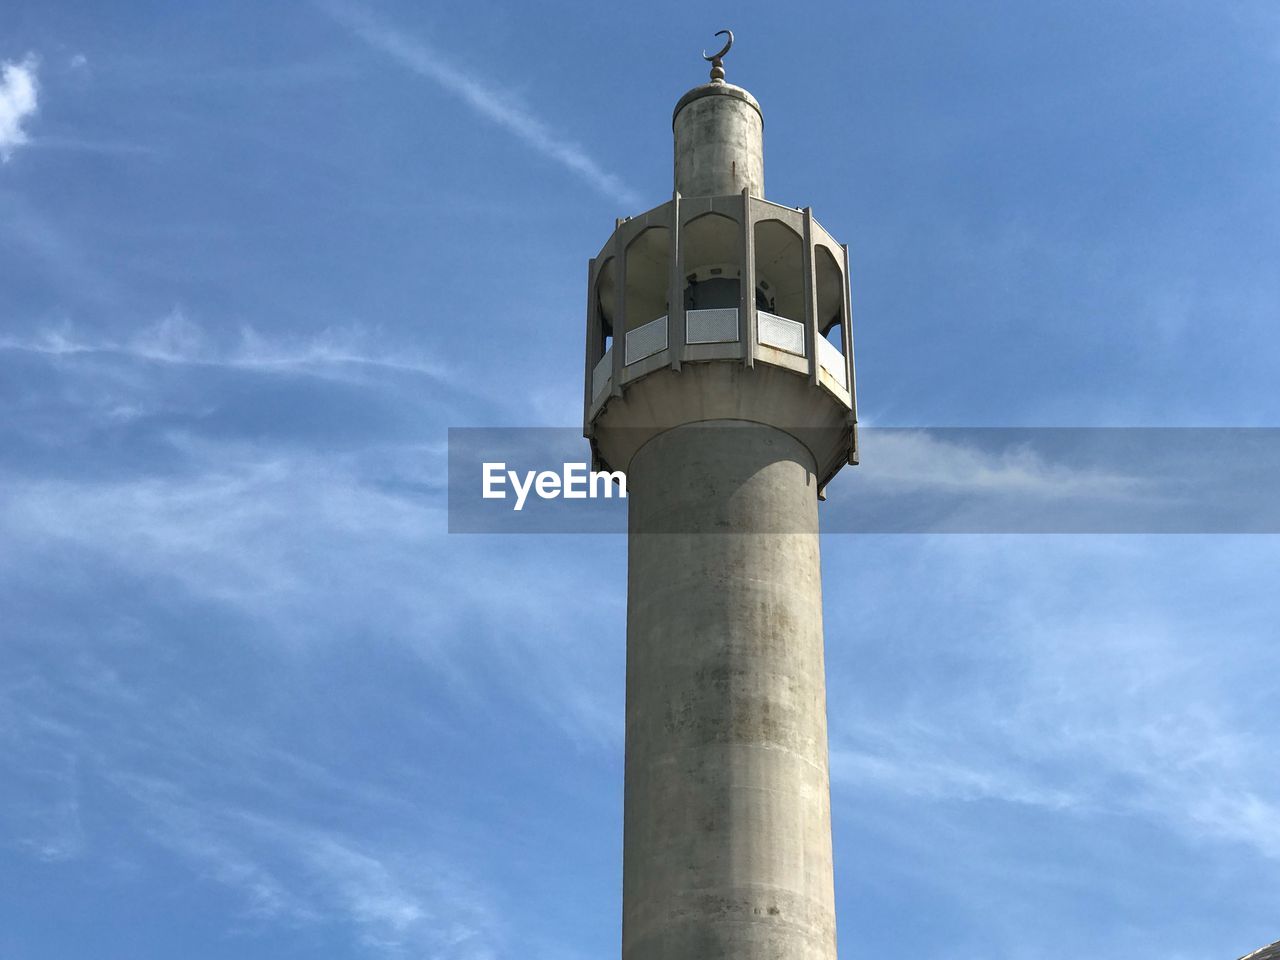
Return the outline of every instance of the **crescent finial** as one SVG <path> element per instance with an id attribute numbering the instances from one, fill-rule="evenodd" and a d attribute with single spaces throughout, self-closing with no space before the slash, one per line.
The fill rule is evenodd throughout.
<path id="1" fill-rule="evenodd" d="M 731 30 L 726 29 L 717 31 L 716 36 L 727 36 L 727 41 L 722 49 L 715 54 L 709 55 L 703 50 L 703 58 L 712 64 L 710 75 L 711 81 L 724 81 L 725 73 L 723 65 L 723 59 L 733 45 L 734 37 Z"/>

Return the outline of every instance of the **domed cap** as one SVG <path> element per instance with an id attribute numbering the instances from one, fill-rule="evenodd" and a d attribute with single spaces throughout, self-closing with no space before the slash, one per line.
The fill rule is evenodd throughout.
<path id="1" fill-rule="evenodd" d="M 715 96 L 726 96 L 735 98 L 750 106 L 760 116 L 761 126 L 763 126 L 763 116 L 761 108 L 755 97 L 743 87 L 729 84 L 723 80 L 714 80 L 688 90 L 680 99 L 673 112 L 673 129 L 677 117 L 684 108 L 694 101 L 704 97 Z"/>

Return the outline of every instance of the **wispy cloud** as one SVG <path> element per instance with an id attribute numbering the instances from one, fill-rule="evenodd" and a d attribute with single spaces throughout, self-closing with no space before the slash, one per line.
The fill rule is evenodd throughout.
<path id="1" fill-rule="evenodd" d="M 5 61 L 0 67 L 0 161 L 9 162 L 14 150 L 28 142 L 28 135 L 22 125 L 38 111 L 37 58 L 31 53 L 20 62 Z"/>
<path id="2" fill-rule="evenodd" d="M 1261 542 L 1247 564 L 1238 559 L 1239 544 L 1197 542 L 1196 562 L 1185 561 L 1163 544 L 1084 540 L 1048 545 L 1003 538 L 941 539 L 909 570 L 895 569 L 874 605 L 861 600 L 862 629 L 872 636 L 883 630 L 903 643 L 888 668 L 891 688 L 878 706 L 864 706 L 838 678 L 833 683 L 832 714 L 832 775 L 837 793 L 852 797 L 867 789 L 941 804 L 986 801 L 1034 808 L 1054 816 L 1081 820 L 1120 816 L 1159 825 L 1191 844 L 1237 844 L 1268 860 L 1280 860 L 1280 796 L 1271 773 L 1270 731 L 1261 704 L 1272 694 L 1270 677 L 1270 624 L 1253 622 L 1245 615 L 1207 619 L 1196 601 L 1165 597 L 1154 607 L 1145 593 L 1162 579 L 1197 584 L 1192 596 L 1258 587 L 1275 550 Z M 933 624 L 910 618 L 918 637 L 904 634 L 901 618 L 920 582 L 927 582 L 945 619 Z M 925 669 L 944 649 L 952 666 L 944 675 Z M 984 679 L 980 688 L 956 680 L 971 673 Z M 952 635 L 965 638 L 962 654 L 947 644 Z"/>
<path id="3" fill-rule="evenodd" d="M 831 777 L 838 788 L 874 785 L 883 790 L 936 801 L 955 800 L 963 801 L 990 800 L 1061 810 L 1082 805 L 1081 798 L 1066 790 L 1039 782 L 1023 773 L 996 763 L 969 765 L 952 757 L 936 754 L 918 736 L 905 744 L 896 742 L 890 731 L 879 730 L 874 738 L 875 748 L 838 748 L 831 751 Z"/>
<path id="4" fill-rule="evenodd" d="M 870 484 L 900 492 L 919 489 L 936 489 L 1052 497 L 1087 495 L 1092 498 L 1130 498 L 1147 492 L 1136 478 L 1097 469 L 1050 462 L 1039 452 L 1025 444 L 1014 446 L 1006 444 L 994 452 L 977 448 L 927 431 L 886 430 L 874 433 L 875 459 L 868 469 Z M 957 436 L 971 440 L 982 433 L 976 429 L 966 436 L 958 430 Z"/>
<path id="5" fill-rule="evenodd" d="M 537 152 L 566 168 L 603 195 L 628 207 L 636 207 L 640 200 L 617 176 L 605 170 L 579 145 L 563 137 L 527 108 L 515 103 L 511 92 L 493 87 L 480 78 L 469 74 L 452 64 L 434 48 L 420 38 L 411 36 L 376 18 L 367 11 L 345 3 L 324 1 L 320 7 L 367 44 L 416 74 L 432 81 L 461 100 L 476 113 L 500 126 Z"/>
<path id="6" fill-rule="evenodd" d="M 46 325 L 27 335 L 0 337 L 0 349 L 56 356 L 107 354 L 168 364 L 225 367 L 249 370 L 321 370 L 345 367 L 378 367 L 444 379 L 448 368 L 412 351 L 394 350 L 378 345 L 372 332 L 358 325 L 325 329 L 303 337 L 268 337 L 250 325 L 243 325 L 232 342 L 214 339 L 203 326 L 190 319 L 182 309 L 176 308 L 160 320 L 120 338 L 77 329 L 73 324 Z"/>
<path id="7" fill-rule="evenodd" d="M 427 661 L 460 689 L 469 689 L 480 675 L 587 746 L 617 743 L 621 724 L 599 679 L 608 672 L 608 654 L 570 628 L 577 595 L 559 552 L 528 536 L 502 547 L 487 538 L 449 537 L 445 521 L 446 457 L 444 430 L 461 407 L 477 407 L 467 378 L 455 370 L 443 377 L 433 358 L 360 326 L 291 337 L 247 328 L 225 334 L 175 311 L 156 324 L 112 334 L 65 325 L 39 328 L 24 336 L 0 339 L 0 368 L 27 375 L 28 392 L 20 406 L 3 406 L 8 456 L 0 455 L 0 535 L 10 548 L 0 553 L 0 575 L 22 576 L 23 555 L 74 554 L 76 564 L 105 565 L 140 584 L 163 582 L 195 602 L 231 611 L 286 647 L 322 636 L 374 633 Z M 596 603 L 621 626 L 621 586 L 598 589 Z M 318 603 L 314 583 L 333 584 Z M 577 557 L 584 578 L 593 559 Z"/>
<path id="8" fill-rule="evenodd" d="M 174 435 L 168 439 L 186 455 L 187 470 L 167 469 L 164 476 L 59 479 L 6 477 L 0 507 L 0 534 L 11 547 L 0 560 L 0 575 L 11 574 L 49 554 L 75 557 L 75 564 L 107 568 L 138 583 L 159 584 L 200 605 L 210 604 L 253 623 L 258 641 L 289 649 L 315 644 L 318 638 L 373 635 L 414 655 L 465 698 L 477 684 L 523 705 L 584 747 L 616 746 L 622 736 L 610 686 L 613 652 L 571 628 L 578 603 L 575 578 L 587 579 L 594 558 L 563 555 L 527 536 L 503 547 L 488 538 L 452 538 L 445 532 L 443 451 L 423 448 L 320 454 L 272 451 L 244 442 L 215 442 Z M 594 600 L 597 617 L 621 630 L 624 607 L 620 589 L 600 587 Z M 331 585 L 318 598 L 315 583 Z"/>
<path id="9" fill-rule="evenodd" d="M 410 855 L 382 850 L 368 841 L 306 823 L 200 799 L 171 781 L 147 776 L 118 775 L 113 779 L 143 810 L 150 839 L 188 860 L 196 871 L 242 896 L 248 918 L 299 925 L 320 925 L 340 921 L 352 929 L 362 946 L 386 956 L 422 956 L 424 951 L 441 960 L 484 960 L 494 955 L 501 925 L 480 888 L 446 860 L 428 849 L 414 849 Z"/>
<path id="10" fill-rule="evenodd" d="M 22 769 L 14 771 L 38 801 L 13 803 L 3 818 L 21 848 L 42 862 L 53 863 L 75 860 L 84 854 L 87 844 L 81 809 L 78 757 L 74 751 L 36 750 L 12 723 L 13 717 L 7 715 L 4 719 L 12 725 L 4 738 L 6 751 L 19 754 L 20 760 L 17 764 L 11 756 L 9 762 Z M 6 704 L 0 703 L 0 713 L 8 713 Z M 0 702 L 8 698 L 0 694 Z"/>

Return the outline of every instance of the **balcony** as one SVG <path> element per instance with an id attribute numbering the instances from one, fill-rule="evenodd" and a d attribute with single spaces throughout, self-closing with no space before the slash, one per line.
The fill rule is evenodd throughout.
<path id="1" fill-rule="evenodd" d="M 848 410 L 856 423 L 852 358 L 824 335 L 830 330 L 840 345 L 852 343 L 847 251 L 819 225 L 810 212 L 743 195 L 674 200 L 618 224 L 610 240 L 591 263 L 589 282 L 585 417 L 588 427 L 613 397 L 623 396 L 630 384 L 664 369 L 679 371 L 683 365 L 734 361 L 749 369 L 762 364 L 782 368 L 804 378 Z"/>

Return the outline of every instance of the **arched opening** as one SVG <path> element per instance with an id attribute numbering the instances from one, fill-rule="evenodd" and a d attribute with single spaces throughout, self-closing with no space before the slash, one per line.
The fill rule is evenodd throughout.
<path id="1" fill-rule="evenodd" d="M 684 306 L 686 310 L 738 308 L 740 301 L 741 264 L 739 226 L 735 220 L 722 214 L 706 213 L 688 222 L 681 231 L 685 280 L 684 295 Z"/>
<path id="2" fill-rule="evenodd" d="M 613 332 L 613 323 L 616 299 L 615 260 L 611 257 L 602 265 L 597 274 L 595 293 L 596 303 L 596 313 L 600 321 L 600 354 L 606 353 L 612 344 Z"/>
<path id="3" fill-rule="evenodd" d="M 817 323 L 819 331 L 843 353 L 843 316 L 845 305 L 845 296 L 843 272 L 831 252 L 824 246 L 816 246 L 815 251 L 815 274 L 817 309 Z"/>
<path id="4" fill-rule="evenodd" d="M 802 323 L 804 319 L 804 263 L 802 238 L 795 230 L 778 220 L 759 221 L 755 226 L 756 300 L 757 308 L 779 317 Z"/>
<path id="5" fill-rule="evenodd" d="M 818 330 L 824 337 L 817 342 L 818 360 L 822 368 L 843 387 L 848 388 L 845 356 L 844 329 L 845 298 L 844 275 L 831 252 L 824 246 L 818 245 L 814 252 L 815 288 Z"/>
<path id="6" fill-rule="evenodd" d="M 609 258 L 598 270 L 593 294 L 594 300 L 593 311 L 599 325 L 596 336 L 588 338 L 595 344 L 591 358 L 591 396 L 593 400 L 599 398 L 609 386 L 612 368 L 613 319 L 616 287 L 614 258 Z"/>
<path id="7" fill-rule="evenodd" d="M 625 313 L 627 330 L 633 330 L 670 313 L 668 299 L 671 250 L 670 230 L 665 227 L 658 226 L 645 229 L 628 246 L 626 252 L 626 274 Z"/>
<path id="8" fill-rule="evenodd" d="M 624 300 L 625 333 L 624 363 L 631 364 L 659 353 L 668 347 L 668 288 L 670 253 L 670 231 L 665 227 L 647 227 L 628 244 L 625 254 L 626 260 Z"/>
<path id="9" fill-rule="evenodd" d="M 757 339 L 759 343 L 801 356 L 806 355 L 804 322 L 805 318 L 805 275 L 802 237 L 795 230 L 778 220 L 769 219 L 758 222 L 754 230 L 756 270 Z"/>

